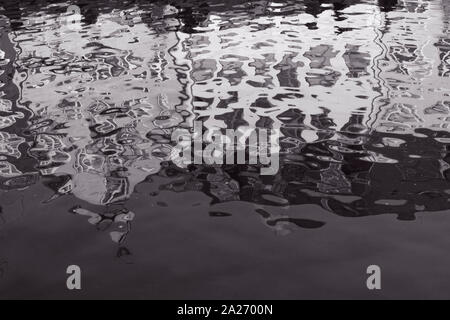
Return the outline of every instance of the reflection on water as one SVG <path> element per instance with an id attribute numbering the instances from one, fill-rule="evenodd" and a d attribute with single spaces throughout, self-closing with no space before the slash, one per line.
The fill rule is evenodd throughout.
<path id="1" fill-rule="evenodd" d="M 289 228 L 320 228 L 325 224 L 320 220 L 298 219 L 270 214 L 270 206 L 287 207 L 300 204 L 316 204 L 336 215 L 354 217 L 390 213 L 402 220 L 414 220 L 416 212 L 450 210 L 450 5 L 444 0 L 414 0 L 240 1 L 76 1 L 55 3 L 7 0 L 0 5 L 0 195 L 20 197 L 23 190 L 35 184 L 43 184 L 54 192 L 53 196 L 40 200 L 46 204 L 70 194 L 80 200 L 80 205 L 66 210 L 82 216 L 100 230 L 108 230 L 113 241 L 122 244 L 134 223 L 138 223 L 140 213 L 127 210 L 127 202 L 138 184 L 158 184 L 148 197 L 150 202 L 162 191 L 179 192 L 198 191 L 210 196 L 212 217 L 226 217 L 233 213 L 213 209 L 216 203 L 239 201 L 255 203 L 255 211 L 267 225 L 283 234 Z M 172 149 L 171 133 L 178 128 L 191 128 L 194 119 L 202 120 L 207 128 L 265 127 L 281 130 L 281 169 L 275 176 L 259 176 L 259 167 L 247 165 L 218 167 L 198 165 L 180 169 L 168 160 Z M 66 11 L 70 3 L 80 6 L 81 22 L 71 21 Z M 2 212 L 3 224 L 16 213 Z M 87 204 L 96 206 L 97 211 L 86 208 Z M 161 206 L 171 206 L 163 202 L 156 202 Z"/>

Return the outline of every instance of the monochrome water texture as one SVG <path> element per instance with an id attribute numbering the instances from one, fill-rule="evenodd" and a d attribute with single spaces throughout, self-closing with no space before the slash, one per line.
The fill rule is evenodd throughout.
<path id="1" fill-rule="evenodd" d="M 0 298 L 250 298 L 450 298 L 450 234 L 450 2 L 446 0 L 371 0 L 147 1 L 141 0 L 17 1 L 0 1 Z M 261 174 L 270 163 L 195 161 L 188 164 L 174 161 L 173 155 L 181 150 L 174 139 L 180 131 L 195 136 L 194 123 L 202 123 L 202 132 L 246 131 L 279 132 L 275 174 Z M 382 269 L 382 290 L 368 290 L 366 270 L 373 264 Z M 80 266 L 82 290 L 66 290 L 67 266 Z M 243 149 L 248 156 L 257 145 L 249 144 Z"/>

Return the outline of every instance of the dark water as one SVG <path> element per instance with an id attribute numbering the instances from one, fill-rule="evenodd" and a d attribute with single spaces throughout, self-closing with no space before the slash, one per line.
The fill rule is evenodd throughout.
<path id="1" fill-rule="evenodd" d="M 1 1 L 0 5 L 0 298 L 450 298 L 450 183 L 450 3 L 445 0 L 395 0 L 213 1 Z M 260 176 L 258 165 L 213 166 L 197 165 L 184 169 L 170 162 L 171 133 L 178 128 L 191 128 L 194 120 L 201 120 L 208 129 L 246 127 L 280 129 L 281 167 L 275 176 Z M 66 267 L 74 263 L 83 271 L 83 290 L 75 292 L 66 290 Z M 366 289 L 366 267 L 374 263 L 382 268 L 382 291 Z M 71 3 L 80 7 L 81 21 L 66 15 Z"/>

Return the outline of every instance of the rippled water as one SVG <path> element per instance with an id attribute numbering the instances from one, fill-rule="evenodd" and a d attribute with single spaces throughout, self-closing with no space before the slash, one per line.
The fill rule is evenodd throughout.
<path id="1" fill-rule="evenodd" d="M 6 1 L 0 3 L 0 297 L 269 298 L 332 297 L 450 297 L 449 225 L 450 183 L 450 4 L 445 0 L 313 0 L 293 1 L 85 1 Z M 243 126 L 280 129 L 281 167 L 275 176 L 260 176 L 257 165 L 195 166 L 183 169 L 170 162 L 171 133 L 178 128 L 191 128 L 194 120 L 202 120 L 207 128 L 238 128 Z M 65 267 L 77 263 L 88 274 L 82 293 L 65 291 Z M 371 293 L 365 288 L 366 266 L 378 263 L 386 273 L 384 291 Z M 80 6 L 81 22 L 66 12 L 70 4 Z"/>

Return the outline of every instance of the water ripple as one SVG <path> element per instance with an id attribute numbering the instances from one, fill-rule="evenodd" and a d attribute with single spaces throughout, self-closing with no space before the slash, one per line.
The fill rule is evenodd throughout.
<path id="1" fill-rule="evenodd" d="M 123 242 L 135 214 L 126 208 L 138 184 L 155 184 L 153 178 L 158 176 L 159 191 L 183 192 L 198 191 L 209 196 L 212 204 L 235 201 L 253 202 L 267 225 L 278 230 L 293 225 L 303 228 L 318 228 L 324 225 L 319 221 L 272 216 L 263 206 L 287 207 L 302 204 L 316 204 L 337 215 L 351 217 L 390 213 L 402 220 L 411 220 L 419 211 L 439 211 L 449 209 L 450 151 L 450 70 L 449 45 L 450 6 L 444 1 L 381 0 L 373 1 L 242 1 L 210 1 L 197 2 L 181 1 L 69 2 L 80 7 L 80 17 L 67 12 L 68 2 L 49 3 L 37 1 L 4 1 L 0 10 L 0 194 L 16 194 L 40 182 L 55 193 L 42 201 L 48 204 L 62 197 L 74 196 L 80 203 L 104 207 L 108 213 L 102 214 L 77 206 L 70 211 L 84 216 L 101 230 L 115 226 L 110 233 L 113 242 Z M 170 136 L 177 128 L 190 129 L 194 119 L 202 120 L 207 128 L 237 128 L 243 126 L 280 129 L 281 169 L 274 177 L 259 177 L 257 166 L 193 166 L 186 171 L 169 161 L 173 146 Z M 228 213 L 212 209 L 210 217 L 228 217 Z"/>

